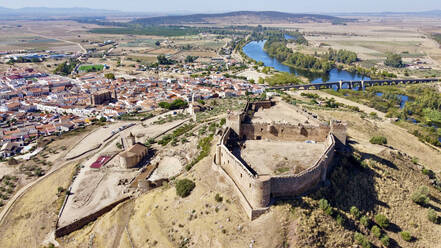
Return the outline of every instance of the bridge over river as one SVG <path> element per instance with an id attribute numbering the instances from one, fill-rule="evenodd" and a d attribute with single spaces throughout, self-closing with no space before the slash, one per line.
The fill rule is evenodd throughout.
<path id="1" fill-rule="evenodd" d="M 433 78 L 428 79 L 404 79 L 382 80 L 377 80 L 345 81 L 333 82 L 319 83 L 300 85 L 292 85 L 294 84 L 289 85 L 269 87 L 268 89 L 273 90 L 287 90 L 292 89 L 305 90 L 309 90 L 316 89 L 314 90 L 325 89 L 331 89 L 335 87 L 338 89 L 346 88 L 350 89 L 359 88 L 363 88 L 373 86 L 393 85 L 404 84 L 413 84 L 428 83 L 432 83 L 441 82 L 441 79 Z"/>

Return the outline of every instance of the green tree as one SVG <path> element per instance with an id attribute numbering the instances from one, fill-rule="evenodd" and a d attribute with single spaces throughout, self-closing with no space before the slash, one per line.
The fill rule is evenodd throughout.
<path id="1" fill-rule="evenodd" d="M 412 235 L 407 231 L 404 231 L 400 232 L 400 234 L 403 240 L 408 241 L 406 242 L 410 242 L 412 239 Z"/>
<path id="2" fill-rule="evenodd" d="M 381 237 L 381 229 L 376 225 L 374 225 L 371 229 L 372 234 L 376 237 L 379 238 Z"/>
<path id="3" fill-rule="evenodd" d="M 353 206 L 350 208 L 350 212 L 355 218 L 356 219 L 360 218 L 360 213 L 359 209 L 355 206 Z"/>
<path id="4" fill-rule="evenodd" d="M 420 205 L 425 205 L 429 203 L 429 189 L 425 186 L 420 186 L 417 191 L 414 192 L 411 196 L 412 201 Z"/>
<path id="5" fill-rule="evenodd" d="M 160 54 L 162 55 L 158 55 L 157 58 L 159 64 L 162 65 L 171 65 L 175 63 L 176 62 L 167 58 L 165 57 L 167 56 Z"/>
<path id="6" fill-rule="evenodd" d="M 105 73 L 105 78 L 112 80 L 115 80 L 115 75 L 112 73 L 107 73 L 106 75 Z"/>
<path id="7" fill-rule="evenodd" d="M 375 136 L 371 138 L 370 141 L 371 144 L 384 145 L 388 144 L 387 143 L 387 138 L 383 136 Z"/>
<path id="8" fill-rule="evenodd" d="M 188 179 L 183 179 L 177 181 L 175 186 L 177 195 L 183 198 L 189 196 L 194 188 L 196 186 L 194 182 Z"/>
<path id="9" fill-rule="evenodd" d="M 386 59 L 384 63 L 387 66 L 398 68 L 404 67 L 403 60 L 402 62 L 402 57 L 400 55 L 392 53 L 387 53 L 386 55 Z"/>
<path id="10" fill-rule="evenodd" d="M 389 247 L 390 245 L 390 237 L 389 239 L 388 235 L 385 234 L 381 239 L 382 240 L 380 240 L 382 244 L 386 247 Z"/>
<path id="11" fill-rule="evenodd" d="M 438 218 L 436 211 L 434 209 L 430 208 L 428 211 L 427 217 L 428 215 L 428 220 L 432 222 L 433 223 L 438 224 L 439 221 Z"/>
<path id="12" fill-rule="evenodd" d="M 390 223 L 388 219 L 385 215 L 381 214 L 377 214 L 374 219 L 376 224 L 377 224 L 382 228 L 386 228 L 388 227 Z"/>

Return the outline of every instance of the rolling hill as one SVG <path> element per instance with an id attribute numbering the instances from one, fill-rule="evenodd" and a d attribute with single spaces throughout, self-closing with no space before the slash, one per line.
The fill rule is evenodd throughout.
<path id="1" fill-rule="evenodd" d="M 134 20 L 132 23 L 148 25 L 167 25 L 190 24 L 217 24 L 221 23 L 232 24 L 258 24 L 281 23 L 293 23 L 316 22 L 343 22 L 351 20 L 327 15 L 309 14 L 298 14 L 269 11 L 262 11 L 258 12 L 252 11 L 239 11 L 237 12 L 233 12 L 214 14 L 194 14 L 190 15 L 168 16 L 142 18 Z"/>

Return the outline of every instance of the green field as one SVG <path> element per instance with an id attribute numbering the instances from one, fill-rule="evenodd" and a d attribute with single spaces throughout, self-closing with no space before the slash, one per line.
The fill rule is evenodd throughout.
<path id="1" fill-rule="evenodd" d="M 93 72 L 102 71 L 104 69 L 104 65 L 99 64 L 97 65 L 83 65 L 78 68 L 79 71 L 86 72 Z"/>

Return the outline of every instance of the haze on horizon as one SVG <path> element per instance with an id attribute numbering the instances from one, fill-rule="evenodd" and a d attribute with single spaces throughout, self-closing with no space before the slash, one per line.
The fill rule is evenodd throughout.
<path id="1" fill-rule="evenodd" d="M 115 10 L 134 12 L 157 12 L 162 13 L 185 12 L 220 12 L 244 10 L 262 11 L 266 10 L 271 11 L 279 11 L 297 13 L 303 13 L 307 12 L 312 13 L 353 12 L 383 12 L 387 11 L 396 12 L 414 12 L 441 9 L 441 4 L 439 0 L 423 0 L 419 1 L 409 0 L 374 0 L 361 2 L 350 0 L 337 0 L 333 1 L 325 0 L 315 0 L 303 1 L 295 0 L 291 1 L 281 0 L 243 0 L 239 1 L 235 0 L 214 1 L 198 0 L 189 0 L 185 1 L 179 0 L 155 1 L 149 0 L 131 0 L 127 1 L 115 0 L 97 0 L 93 1 L 85 0 L 74 0 L 70 1 L 64 0 L 0 0 L 0 6 L 8 8 L 38 7 L 65 8 L 79 7 L 85 8 Z"/>

